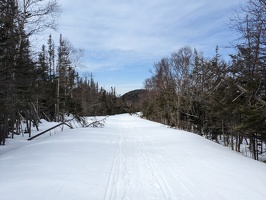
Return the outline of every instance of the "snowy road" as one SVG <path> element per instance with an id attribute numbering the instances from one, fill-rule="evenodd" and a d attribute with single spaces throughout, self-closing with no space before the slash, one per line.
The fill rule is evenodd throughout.
<path id="1" fill-rule="evenodd" d="M 63 132 L 44 139 L 35 140 L 18 149 L 0 155 L 0 200 L 14 200 L 18 199 L 33 200 L 39 199 L 46 200 L 127 200 L 150 200 L 154 199 L 163 200 L 169 199 L 176 200 L 265 200 L 266 192 L 266 164 L 260 163 L 244 157 L 226 148 L 193 134 L 168 128 L 160 124 L 147 121 L 134 116 L 126 115 L 109 116 L 105 128 L 80 128 Z"/>

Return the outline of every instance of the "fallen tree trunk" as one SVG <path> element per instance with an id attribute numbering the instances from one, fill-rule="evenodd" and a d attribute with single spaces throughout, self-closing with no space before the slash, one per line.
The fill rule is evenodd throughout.
<path id="1" fill-rule="evenodd" d="M 42 135 L 47 132 L 56 128 L 62 125 L 65 125 L 71 128 L 72 129 L 74 128 L 70 125 L 64 122 L 58 124 L 57 125 L 50 128 L 36 135 L 29 138 L 28 139 L 29 141 L 35 138 L 40 136 L 41 135 Z"/>

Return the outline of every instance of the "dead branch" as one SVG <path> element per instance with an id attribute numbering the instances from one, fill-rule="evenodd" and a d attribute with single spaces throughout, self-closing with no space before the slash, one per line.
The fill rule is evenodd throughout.
<path id="1" fill-rule="evenodd" d="M 105 119 L 106 120 L 108 116 L 106 116 L 106 117 L 100 120 L 93 121 L 93 122 L 85 126 L 88 127 L 103 127 L 105 123 Z"/>

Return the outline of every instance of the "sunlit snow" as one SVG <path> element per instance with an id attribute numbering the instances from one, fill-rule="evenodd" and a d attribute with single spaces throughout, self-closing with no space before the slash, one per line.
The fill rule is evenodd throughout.
<path id="1" fill-rule="evenodd" d="M 266 200 L 266 164 L 245 157 L 222 146 L 194 134 L 169 128 L 163 125 L 142 119 L 137 116 L 131 116 L 127 114 L 108 117 L 104 128 L 77 128 L 73 129 L 65 128 L 63 132 L 59 131 L 46 134 L 31 141 L 26 141 L 27 137 L 16 136 L 14 140 L 9 139 L 6 146 L 0 146 L 0 200 L 6 200 L 111 200 L 131 200 L 149 200 L 154 199 L 163 200 L 167 199 L 178 200 Z M 42 129 L 50 123 L 45 122 L 41 124 Z"/>

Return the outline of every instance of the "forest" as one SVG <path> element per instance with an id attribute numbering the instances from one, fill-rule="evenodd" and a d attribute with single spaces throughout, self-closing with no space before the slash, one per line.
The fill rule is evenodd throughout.
<path id="1" fill-rule="evenodd" d="M 142 105 L 138 104 L 137 108 L 118 98 L 114 87 L 107 91 L 94 80 L 92 73 L 81 77 L 77 70 L 81 63 L 82 51 L 77 49 L 61 33 L 58 41 L 54 41 L 53 35 L 49 35 L 48 41 L 38 50 L 31 48 L 31 37 L 47 29 L 56 29 L 61 10 L 57 0 L 0 0 L 0 145 L 4 145 L 7 138 L 26 131 L 30 136 L 32 126 L 38 127 L 41 118 L 51 121 L 64 122 L 64 115 L 72 115 L 76 117 L 118 114 L 116 113 L 142 111 L 143 117 L 180 129 L 190 131 L 230 147 L 234 150 L 240 152 L 241 143 L 246 143 L 254 159 L 258 160 L 260 156 L 266 153 L 264 148 L 266 141 L 266 37 L 266 0 L 249 0 L 246 5 L 239 8 L 231 19 L 230 25 L 236 34 L 236 38 L 231 47 L 235 49 L 235 53 L 229 55 L 229 59 L 225 60 L 219 53 L 219 47 L 214 48 L 214 56 L 210 58 L 205 57 L 204 54 L 189 46 L 185 46 L 154 64 L 151 77 L 144 81 L 145 95 L 142 95 Z M 21 130 L 21 122 L 27 124 L 27 130 Z"/>
<path id="2" fill-rule="evenodd" d="M 196 49 L 186 46 L 173 53 L 169 56 L 162 59 L 154 65 L 152 76 L 145 81 L 145 89 L 148 91 L 146 100 L 143 107 L 143 114 L 146 118 L 201 135 L 207 138 L 230 147 L 234 150 L 240 152 L 241 144 L 246 143 L 252 155 L 251 157 L 258 161 L 259 156 L 265 155 L 266 129 L 266 32 L 266 6 L 265 1 L 251 0 L 246 6 L 242 6 L 231 20 L 231 25 L 237 34 L 237 36 L 234 46 L 236 53 L 230 55 L 229 61 L 225 61 L 219 54 L 219 49 L 217 45 L 213 58 L 205 58 L 202 53 L 198 53 Z"/>
<path id="3" fill-rule="evenodd" d="M 13 138 L 15 134 L 28 133 L 31 137 L 31 126 L 37 127 L 41 119 L 58 122 L 65 121 L 64 116 L 68 115 L 72 115 L 77 118 L 84 116 L 109 115 L 122 112 L 121 106 L 118 106 L 118 99 L 114 87 L 107 91 L 103 88 L 93 79 L 93 75 L 80 76 L 76 69 L 82 65 L 80 61 L 83 55 L 82 50 L 77 49 L 66 39 L 60 34 L 59 42 L 55 42 L 51 33 L 46 44 L 41 45 L 41 49 L 37 50 L 32 49 L 29 38 L 47 29 L 57 29 L 57 18 L 59 17 L 61 10 L 57 0 L 51 0 L 47 1 L 39 0 L 0 0 L 0 112 L 0 144 L 4 145 L 7 137 Z M 21 123 L 27 123 L 26 131 L 21 129 Z"/>

